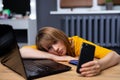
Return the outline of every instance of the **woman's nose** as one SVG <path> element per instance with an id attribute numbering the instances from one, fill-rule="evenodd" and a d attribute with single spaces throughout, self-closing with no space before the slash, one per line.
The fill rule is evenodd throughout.
<path id="1" fill-rule="evenodd" d="M 59 49 L 57 45 L 54 45 L 52 46 L 55 51 L 58 52 Z"/>

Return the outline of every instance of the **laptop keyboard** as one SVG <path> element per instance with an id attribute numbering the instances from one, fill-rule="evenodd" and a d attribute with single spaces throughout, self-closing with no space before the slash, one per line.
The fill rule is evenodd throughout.
<path id="1" fill-rule="evenodd" d="M 42 60 L 23 60 L 23 61 L 28 78 L 29 77 L 34 76 L 32 77 L 38 76 L 38 75 L 42 77 L 43 76 L 51 74 L 54 74 L 60 72 L 66 71 L 70 69 L 70 67 L 66 66 L 64 66 L 64 65 L 51 60 L 46 60 L 48 59 L 44 60 L 46 59 Z"/>
<path id="2" fill-rule="evenodd" d="M 51 70 L 55 72 L 57 70 L 58 71 L 63 70 L 64 67 L 65 69 L 65 66 L 62 66 L 65 64 L 61 64 L 51 60 L 46 60 L 48 59 L 45 60 L 41 61 L 43 60 L 39 61 L 41 60 L 36 60 L 33 62 L 37 63 L 35 64 L 39 66 L 40 63 L 43 67 L 44 65 L 44 67 L 46 70 L 47 71 L 51 71 Z M 66 69 L 67 69 L 68 66 L 66 66 Z"/>
<path id="3" fill-rule="evenodd" d="M 24 61 L 24 66 L 28 77 L 34 76 L 32 77 L 45 74 L 47 69 L 42 66 L 43 65 L 39 66 L 37 65 L 32 61 L 26 61 L 28 60 Z"/>
<path id="4" fill-rule="evenodd" d="M 24 63 L 25 69 L 26 69 L 32 72 L 35 71 L 33 72 L 41 71 L 39 72 L 44 72 L 45 71 L 43 66 L 39 64 L 40 65 L 36 65 L 33 61 L 24 61 Z"/>

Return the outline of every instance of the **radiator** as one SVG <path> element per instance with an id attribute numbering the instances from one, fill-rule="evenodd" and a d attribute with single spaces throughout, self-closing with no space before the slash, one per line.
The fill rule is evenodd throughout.
<path id="1" fill-rule="evenodd" d="M 120 16 L 118 15 L 101 15 L 97 16 L 99 15 L 94 16 L 96 15 L 92 16 L 94 15 L 90 16 L 91 15 L 87 16 L 83 15 L 84 16 L 65 16 L 64 19 L 64 31 L 67 35 L 68 36 L 70 37 L 71 36 L 77 35 L 85 39 L 95 43 L 102 46 L 109 47 L 119 47 L 120 45 Z"/>

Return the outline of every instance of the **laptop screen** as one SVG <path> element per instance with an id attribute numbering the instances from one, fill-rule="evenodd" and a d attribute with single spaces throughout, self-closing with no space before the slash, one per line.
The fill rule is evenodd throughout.
<path id="1" fill-rule="evenodd" d="M 18 51 L 20 51 L 17 49 L 19 49 L 17 45 L 16 39 L 14 33 L 14 32 L 11 26 L 7 25 L 0 25 L 0 56 L 1 60 L 0 58 L 2 64 L 6 66 L 19 74 L 25 78 L 27 78 L 26 75 L 24 68 L 23 63 L 21 59 L 21 57 Z"/>

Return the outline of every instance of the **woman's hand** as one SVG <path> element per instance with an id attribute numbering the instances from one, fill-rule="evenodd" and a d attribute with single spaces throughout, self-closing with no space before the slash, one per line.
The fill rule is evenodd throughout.
<path id="1" fill-rule="evenodd" d="M 98 60 L 91 61 L 84 64 L 83 64 L 81 69 L 80 70 L 82 76 L 87 76 L 85 77 L 89 76 L 87 77 L 91 76 L 94 76 L 100 73 L 101 71 L 113 66 L 119 63 L 120 61 L 120 55 L 118 54 L 114 51 L 111 52 L 104 57 Z"/>
<path id="2" fill-rule="evenodd" d="M 81 76 L 88 77 L 94 76 L 100 73 L 101 71 L 101 67 L 98 61 L 92 61 L 88 62 L 82 65 L 80 70 L 81 74 L 80 72 Z"/>

